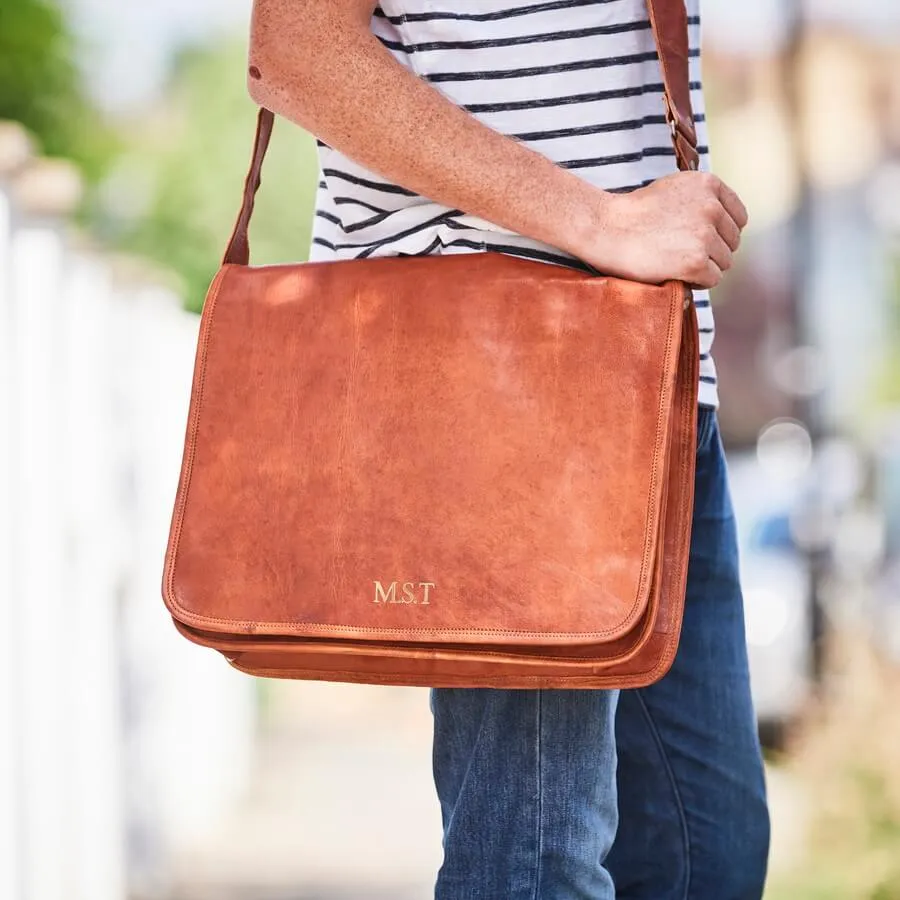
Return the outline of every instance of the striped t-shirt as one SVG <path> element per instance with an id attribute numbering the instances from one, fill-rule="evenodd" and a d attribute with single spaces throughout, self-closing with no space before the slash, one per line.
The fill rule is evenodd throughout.
<path id="1" fill-rule="evenodd" d="M 644 0 L 383 0 L 372 19 L 372 30 L 396 59 L 495 130 L 512 136 L 600 188 L 620 193 L 644 186 L 677 168 L 664 113 L 661 73 Z M 583 265 L 560 250 L 509 231 L 477 217 L 435 203 L 395 185 L 320 142 L 321 171 L 311 254 L 314 260 L 453 253 L 492 250 L 553 263 L 575 266 Z M 692 98 L 698 134 L 701 169 L 708 169 L 708 147 L 701 82 L 699 0 L 687 0 Z M 710 353 L 714 328 L 708 292 L 696 291 L 695 296 L 701 339 L 700 403 L 717 405 L 716 372 Z"/>

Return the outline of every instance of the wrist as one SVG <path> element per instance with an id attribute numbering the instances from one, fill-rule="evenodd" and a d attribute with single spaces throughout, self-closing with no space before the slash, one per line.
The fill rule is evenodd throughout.
<path id="1" fill-rule="evenodd" d="M 595 266 L 601 265 L 603 259 L 608 257 L 612 235 L 610 225 L 615 219 L 614 209 L 621 196 L 594 187 L 582 193 L 580 202 L 564 224 L 565 243 L 561 247 L 578 258 Z"/>

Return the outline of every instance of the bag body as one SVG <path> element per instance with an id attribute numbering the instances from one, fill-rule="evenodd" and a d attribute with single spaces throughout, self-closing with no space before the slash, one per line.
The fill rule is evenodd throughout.
<path id="1" fill-rule="evenodd" d="M 560 685 L 573 677 L 586 687 L 653 678 L 674 654 L 690 532 L 697 384 L 695 317 L 680 283 L 651 287 L 492 254 L 307 264 L 253 269 L 226 265 L 216 278 L 202 318 L 184 459 L 166 565 L 164 597 L 183 634 L 224 652 L 235 666 L 255 673 L 413 684 Z"/>
<path id="2" fill-rule="evenodd" d="M 636 687 L 662 678 L 675 657 L 682 618 L 692 517 L 699 354 L 696 317 L 689 288 L 679 282 L 649 285 L 491 253 L 250 267 L 247 231 L 273 116 L 262 109 L 244 202 L 222 267 L 211 285 L 201 320 L 183 461 L 165 561 L 162 596 L 180 632 L 196 643 L 219 650 L 235 668 L 255 675 L 389 684 L 484 687 Z M 681 167 L 696 165 L 696 151 L 673 113 L 673 137 Z M 656 20 L 653 31 L 666 58 L 667 110 L 685 95 L 668 89 L 673 65 Z M 682 17 L 663 26 L 677 49 L 686 43 Z"/>

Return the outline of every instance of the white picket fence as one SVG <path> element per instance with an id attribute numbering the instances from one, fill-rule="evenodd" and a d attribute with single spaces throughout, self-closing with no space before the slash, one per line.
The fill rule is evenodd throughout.
<path id="1" fill-rule="evenodd" d="M 109 900 L 165 896 L 173 855 L 204 837 L 240 793 L 249 772 L 255 725 L 254 683 L 208 651 L 195 647 L 176 634 L 160 597 L 163 556 L 180 461 L 198 322 L 171 292 L 125 271 L 119 261 L 73 242 L 64 209 L 53 209 L 54 171 L 45 161 L 23 158 L 12 162 L 0 152 L 0 745 L 0 898 L 7 900 Z"/>

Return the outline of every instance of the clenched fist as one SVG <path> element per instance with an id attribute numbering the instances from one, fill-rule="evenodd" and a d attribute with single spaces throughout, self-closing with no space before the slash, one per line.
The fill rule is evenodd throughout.
<path id="1" fill-rule="evenodd" d="M 714 175 L 702 172 L 676 172 L 629 194 L 605 194 L 593 236 L 586 236 L 586 246 L 578 248 L 578 255 L 602 272 L 638 281 L 658 283 L 668 279 L 679 279 L 699 288 L 709 288 L 717 285 L 731 265 L 748 218 L 746 208 L 735 192 Z"/>

